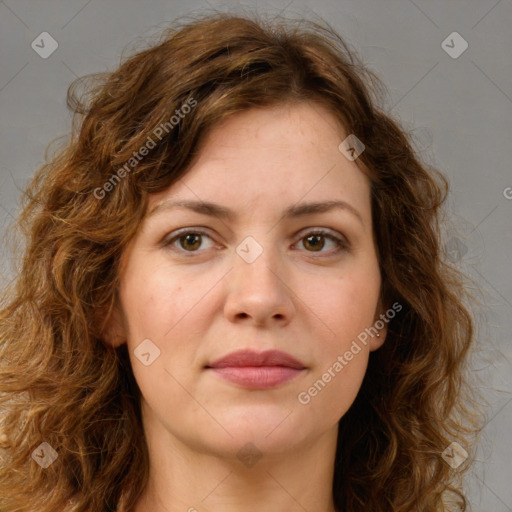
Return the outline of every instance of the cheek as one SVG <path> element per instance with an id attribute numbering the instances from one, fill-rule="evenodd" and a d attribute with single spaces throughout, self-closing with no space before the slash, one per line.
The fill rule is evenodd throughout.
<path id="1" fill-rule="evenodd" d="M 356 271 L 348 272 L 338 279 L 331 279 L 311 288 L 310 301 L 313 310 L 329 329 L 329 344 L 338 349 L 343 347 L 367 328 L 373 324 L 380 291 L 380 277 L 378 273 L 369 269 L 369 272 Z"/>
<path id="2" fill-rule="evenodd" d="M 326 422 L 334 424 L 348 411 L 358 393 L 367 370 L 369 351 L 369 346 L 359 338 L 373 323 L 379 292 L 379 279 L 362 279 L 355 273 L 350 277 L 339 279 L 337 283 L 326 286 L 322 294 L 318 288 L 318 296 L 314 296 L 311 303 L 315 312 L 322 321 L 319 325 L 328 325 L 328 330 L 322 327 L 314 347 L 316 363 L 304 387 L 299 390 L 302 394 L 297 397 L 300 404 L 314 417 L 323 416 Z"/>
<path id="3" fill-rule="evenodd" d="M 362 352 L 339 371 L 336 371 L 332 361 L 311 379 L 309 386 L 301 390 L 297 397 L 298 407 L 303 408 L 305 414 L 311 418 L 322 418 L 322 422 L 327 425 L 334 425 L 344 416 L 354 402 L 359 391 L 366 372 L 367 364 L 367 353 Z"/>
<path id="4" fill-rule="evenodd" d="M 173 416 L 176 410 L 184 410 L 191 407 L 190 398 L 179 383 L 187 382 L 197 345 L 194 341 L 203 339 L 194 329 L 200 329 L 197 317 L 201 299 L 212 286 L 208 280 L 201 281 L 191 277 L 187 277 L 169 266 L 146 258 L 142 261 L 134 258 L 127 267 L 120 295 L 130 333 L 127 342 L 133 373 L 144 399 L 152 409 L 162 415 L 162 420 Z M 146 366 L 137 355 L 138 348 L 146 339 L 152 342 L 144 353 L 150 352 L 150 364 Z M 152 354 L 159 354 L 154 359 Z"/>
<path id="5" fill-rule="evenodd" d="M 380 289 L 380 274 L 371 267 L 358 271 L 354 270 L 346 273 L 335 281 L 320 283 L 312 288 L 311 304 L 313 310 L 328 328 L 323 330 L 317 339 L 322 340 L 314 347 L 316 364 L 312 371 L 311 376 L 303 392 L 301 404 L 308 402 L 307 407 L 311 407 L 311 413 L 325 414 L 327 410 L 331 421 L 338 421 L 347 411 L 357 396 L 366 372 L 369 354 L 368 336 L 364 331 L 373 325 Z"/>
<path id="6" fill-rule="evenodd" d="M 134 258 L 127 267 L 121 291 L 121 299 L 125 312 L 130 334 L 127 341 L 134 376 L 147 402 L 157 406 L 162 397 L 173 397 L 169 402 L 169 407 L 185 407 L 190 398 L 177 383 L 184 383 L 191 379 L 191 369 L 196 363 L 197 353 L 204 338 L 204 333 L 211 321 L 211 303 L 216 287 L 223 274 L 215 270 L 204 272 L 198 277 L 185 267 L 179 268 L 171 267 L 168 263 L 147 258 L 139 259 Z M 135 353 L 143 341 L 149 339 L 157 348 L 158 357 L 148 366 L 144 366 L 137 358 Z"/>
<path id="7" fill-rule="evenodd" d="M 132 343 L 136 343 L 138 339 L 149 338 L 153 337 L 162 343 L 177 329 L 182 322 L 186 323 L 190 314 L 199 303 L 203 300 L 208 291 L 212 290 L 221 275 L 217 276 L 218 272 L 210 272 L 202 273 L 200 280 L 189 270 L 185 268 L 174 268 L 160 258 L 149 258 L 134 258 L 126 269 L 120 294 L 132 335 Z"/>

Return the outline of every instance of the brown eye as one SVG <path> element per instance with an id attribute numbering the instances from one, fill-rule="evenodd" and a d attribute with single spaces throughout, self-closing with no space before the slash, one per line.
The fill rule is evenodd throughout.
<path id="1" fill-rule="evenodd" d="M 300 239 L 302 246 L 309 252 L 313 252 L 318 253 L 323 256 L 330 256 L 336 254 L 340 251 L 348 251 L 350 247 L 348 243 L 345 239 L 337 236 L 330 231 L 322 229 L 318 229 L 309 232 Z"/>
<path id="2" fill-rule="evenodd" d="M 190 230 L 178 232 L 172 237 L 164 241 L 163 245 L 175 251 L 181 251 L 182 255 L 196 253 L 201 254 L 206 249 L 213 248 L 213 241 L 207 233 L 200 231 L 193 231 Z M 307 234 L 300 239 L 304 248 L 309 252 L 313 252 L 318 253 L 323 256 L 329 256 L 344 250 L 349 250 L 349 245 L 345 240 L 333 234 L 329 231 L 316 230 Z M 328 248 L 330 243 L 333 248 Z M 203 246 L 206 241 L 207 247 Z M 208 240 L 210 244 L 208 247 Z"/>
<path id="3" fill-rule="evenodd" d="M 182 254 L 189 253 L 201 253 L 205 250 L 213 247 L 213 241 L 207 233 L 201 231 L 183 230 L 179 232 L 176 232 L 174 236 L 163 241 L 163 246 L 182 253 Z"/>
<path id="4" fill-rule="evenodd" d="M 304 241 L 303 245 L 307 248 L 309 247 L 313 251 L 320 251 L 325 245 L 324 235 L 314 234 L 306 237 L 304 237 Z"/>
<path id="5" fill-rule="evenodd" d="M 183 249 L 188 250 L 194 251 L 201 246 L 202 239 L 202 235 L 198 233 L 188 233 L 188 234 L 181 236 L 178 238 L 180 245 Z"/>

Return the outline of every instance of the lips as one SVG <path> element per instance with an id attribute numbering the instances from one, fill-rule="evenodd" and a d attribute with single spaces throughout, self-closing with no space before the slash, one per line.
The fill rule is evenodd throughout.
<path id="1" fill-rule="evenodd" d="M 280 366 L 298 369 L 304 369 L 305 367 L 302 363 L 287 353 L 277 350 L 271 350 L 263 352 L 259 352 L 248 350 L 240 350 L 231 353 L 226 356 L 215 361 L 207 366 L 211 368 L 244 367 Z"/>
<path id="2" fill-rule="evenodd" d="M 289 381 L 303 372 L 306 368 L 299 360 L 284 352 L 276 350 L 271 350 L 263 352 L 258 352 L 250 350 L 239 350 L 208 364 L 205 369 L 210 370 L 223 379 L 247 389 L 259 390 L 274 388 Z"/>

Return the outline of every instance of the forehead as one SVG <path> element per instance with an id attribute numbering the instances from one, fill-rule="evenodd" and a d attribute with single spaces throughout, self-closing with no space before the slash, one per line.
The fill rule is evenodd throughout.
<path id="1" fill-rule="evenodd" d="M 348 135 L 332 113 L 322 106 L 308 102 L 253 109 L 235 114 L 215 126 L 204 140 L 198 156 L 183 178 L 164 191 L 150 197 L 149 212 L 156 204 L 169 199 L 214 201 L 245 212 L 259 212 L 279 206 L 283 209 L 301 201 L 345 200 L 357 206 L 363 216 L 369 217 L 369 180 L 355 163 L 346 158 L 337 147 Z"/>

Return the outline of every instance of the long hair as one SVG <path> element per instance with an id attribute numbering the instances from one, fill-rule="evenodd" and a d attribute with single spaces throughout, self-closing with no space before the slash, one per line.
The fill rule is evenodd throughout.
<path id="1" fill-rule="evenodd" d="M 357 398 L 340 422 L 333 488 L 335 507 L 346 512 L 440 512 L 453 500 L 461 511 L 468 507 L 459 476 L 470 466 L 478 424 L 468 370 L 474 331 L 462 275 L 443 258 L 440 219 L 448 188 L 444 176 L 420 162 L 410 138 L 379 104 L 383 86 L 329 24 L 217 13 L 180 20 L 144 49 L 124 59 L 114 72 L 94 75 L 74 82 L 68 92 L 68 105 L 75 115 L 70 138 L 37 172 L 22 196 L 22 207 L 16 227 L 26 241 L 14 281 L 3 291 L 0 315 L 0 508 L 1 512 L 100 511 L 131 510 L 148 482 L 148 451 L 141 422 L 140 393 L 132 373 L 125 344 L 115 350 L 102 340 L 104 321 L 118 300 L 119 264 L 123 249 L 135 234 L 146 212 L 149 195 L 168 188 L 186 173 L 210 130 L 231 114 L 253 108 L 306 101 L 327 107 L 346 129 L 364 143 L 365 149 L 356 162 L 370 180 L 373 224 L 382 279 L 382 304 L 400 303 L 403 309 L 389 324 L 386 343 L 370 355 L 369 366 Z M 456 440 L 471 456 L 455 471 L 441 455 Z M 36 458 L 51 462 L 44 470 Z"/>

